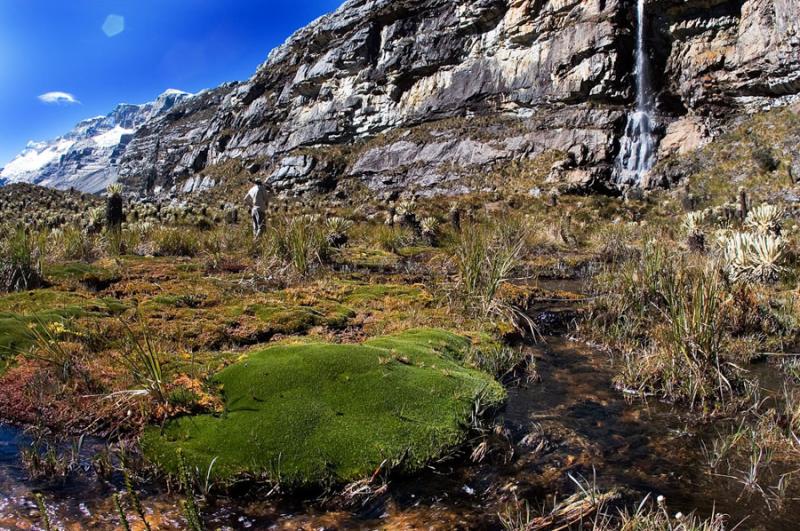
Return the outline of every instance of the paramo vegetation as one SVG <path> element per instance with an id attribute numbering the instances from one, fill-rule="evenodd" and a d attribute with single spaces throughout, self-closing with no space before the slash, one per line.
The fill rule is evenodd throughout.
<path id="1" fill-rule="evenodd" d="M 348 200 L 319 196 L 272 199 L 265 236 L 254 240 L 245 214 L 231 201 L 194 199 L 164 204 L 132 201 L 116 187 L 104 199 L 32 190 L 2 199 L 4 228 L 0 256 L 0 416 L 20 424 L 44 423 L 51 433 L 101 435 L 118 442 L 132 455 L 125 466 L 174 484 L 184 494 L 186 521 L 197 528 L 207 496 L 245 481 L 269 486 L 271 492 L 301 488 L 374 495 L 387 479 L 468 455 L 477 460 L 513 446 L 492 419 L 515 384 L 537 385 L 536 361 L 523 346 L 552 333 L 535 308 L 547 300 L 568 301 L 577 308 L 570 334 L 607 352 L 618 391 L 634 400 L 668 402 L 700 422 L 719 422 L 719 439 L 708 447 L 708 471 L 737 482 L 776 507 L 787 489 L 770 489 L 763 481 L 791 482 L 800 459 L 800 405 L 798 401 L 800 317 L 797 295 L 800 212 L 783 150 L 770 153 L 776 164 L 764 165 L 763 150 L 777 126 L 800 136 L 795 116 L 785 110 L 756 117 L 681 162 L 692 169 L 676 188 L 620 197 L 563 195 L 541 172 L 518 170 L 509 188 L 496 181 L 471 194 L 442 199 L 408 195 L 378 200 L 355 184 Z M 660 499 L 626 509 L 610 494 L 584 484 L 574 496 L 542 512 L 504 494 L 497 522 L 509 529 L 536 529 L 535 524 L 591 515 L 596 529 L 725 529 L 724 517 L 675 519 Z M 11 215 L 22 201 L 33 217 L 25 224 Z M 134 487 L 116 505 L 138 504 Z M 33 469 L 47 465 L 40 455 L 30 460 Z M 758 380 L 766 372 L 774 387 Z"/>

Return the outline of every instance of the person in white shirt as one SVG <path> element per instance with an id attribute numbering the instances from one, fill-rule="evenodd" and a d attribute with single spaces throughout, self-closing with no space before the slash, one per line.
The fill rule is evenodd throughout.
<path id="1" fill-rule="evenodd" d="M 266 220 L 267 198 L 269 189 L 266 183 L 253 180 L 253 185 L 247 193 L 245 197 L 245 205 L 250 211 L 252 223 L 254 238 L 257 239 L 261 236 L 265 227 Z"/>

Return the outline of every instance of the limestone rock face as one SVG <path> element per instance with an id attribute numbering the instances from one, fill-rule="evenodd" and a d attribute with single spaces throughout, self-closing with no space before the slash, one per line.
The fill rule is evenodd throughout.
<path id="1" fill-rule="evenodd" d="M 340 179 L 356 179 L 373 189 L 411 191 L 422 194 L 457 193 L 480 185 L 480 178 L 555 151 L 566 161 L 551 173 L 551 179 L 570 188 L 601 189 L 608 186 L 635 93 L 634 70 L 635 0 L 348 0 L 336 12 L 318 19 L 275 49 L 247 82 L 220 86 L 185 101 L 141 126 L 117 154 L 119 178 L 130 188 L 148 193 L 201 189 L 223 179 L 214 170 L 232 162 L 294 192 L 333 188 Z M 646 46 L 657 104 L 662 157 L 699 147 L 735 114 L 796 100 L 800 91 L 800 0 L 647 0 Z"/>
<path id="2" fill-rule="evenodd" d="M 156 116 L 141 127 L 126 146 L 120 160 L 119 177 L 128 189 L 148 194 L 172 192 L 178 189 L 188 192 L 207 188 L 211 181 L 198 175 L 208 165 L 208 154 L 213 144 L 224 145 L 228 136 L 218 131 L 214 134 L 209 129 L 211 119 L 224 98 L 236 85 L 227 84 L 215 89 L 199 93 L 178 106 Z M 198 183 L 206 184 L 198 187 Z M 191 179 L 191 184 L 185 183 Z"/>
<path id="3" fill-rule="evenodd" d="M 326 171 L 337 170 L 337 177 L 358 177 L 374 188 L 410 186 L 443 191 L 462 175 L 518 159 L 534 157 L 548 150 L 575 151 L 582 163 L 608 166 L 613 157 L 615 131 L 624 118 L 618 107 L 631 97 L 625 5 L 617 0 L 512 0 L 349 0 L 337 11 L 301 30 L 273 52 L 251 80 L 230 90 L 207 121 L 201 142 L 206 165 L 214 165 L 233 159 L 266 163 L 271 181 L 284 187 L 313 188 Z M 471 120 L 488 116 L 511 120 L 513 128 L 494 127 L 492 138 L 440 138 L 417 142 L 403 141 L 353 153 L 351 159 L 332 168 L 322 157 L 298 163 L 293 152 L 304 148 L 359 143 L 382 133 L 447 119 Z M 199 149 L 176 143 L 171 151 L 187 157 L 173 167 L 157 164 L 151 184 L 167 187 L 189 173 Z M 163 120 L 164 135 L 172 136 L 169 123 Z M 446 127 L 438 132 L 447 137 Z"/>
<path id="4" fill-rule="evenodd" d="M 563 152 L 571 162 L 561 175 L 569 187 L 579 183 L 602 187 L 610 178 L 627 112 L 634 97 L 633 78 L 634 1 L 607 0 L 349 0 L 337 11 L 302 29 L 272 53 L 251 80 L 230 89 L 210 116 L 197 123 L 202 147 L 180 141 L 165 120 L 165 135 L 177 137 L 170 151 L 184 154 L 177 165 L 166 160 L 153 171 L 155 181 L 165 186 L 205 165 L 216 165 L 231 159 L 261 163 L 272 183 L 299 191 L 330 185 L 330 180 L 355 177 L 374 189 L 414 189 L 423 194 L 456 193 L 464 189 L 465 178 L 486 173 L 513 162 L 535 158 L 549 151 Z M 703 144 L 721 120 L 730 115 L 795 97 L 800 91 L 799 0 L 654 0 L 648 3 L 648 46 L 665 143 L 661 154 L 681 153 Z M 347 145 L 347 156 L 333 161 L 324 151 Z"/>
<path id="5" fill-rule="evenodd" d="M 662 35 L 672 40 L 664 69 L 667 91 L 678 97 L 686 108 L 708 114 L 725 114 L 738 107 L 754 109 L 797 97 L 800 92 L 800 0 L 780 0 L 710 1 L 704 2 L 676 0 L 655 5 L 664 9 Z"/>
<path id="6" fill-rule="evenodd" d="M 686 116 L 674 121 L 667 126 L 665 134 L 659 146 L 660 151 L 659 158 L 663 158 L 673 154 L 677 154 L 682 155 L 695 150 L 707 144 L 710 139 L 710 133 L 701 119 L 696 116 Z"/>

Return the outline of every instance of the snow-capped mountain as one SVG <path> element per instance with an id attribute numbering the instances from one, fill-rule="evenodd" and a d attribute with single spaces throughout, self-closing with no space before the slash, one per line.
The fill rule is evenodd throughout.
<path id="1" fill-rule="evenodd" d="M 72 131 L 56 139 L 42 142 L 29 142 L 24 150 L 0 171 L 0 185 L 23 182 L 60 189 L 74 188 L 89 193 L 99 192 L 116 180 L 119 160 L 127 144 L 140 127 L 171 109 L 178 103 L 192 97 L 192 94 L 170 88 L 154 101 L 139 105 L 120 104 L 110 114 L 81 121 Z"/>

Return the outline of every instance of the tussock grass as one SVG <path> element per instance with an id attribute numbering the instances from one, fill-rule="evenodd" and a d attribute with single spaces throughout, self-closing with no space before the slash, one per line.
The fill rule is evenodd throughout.
<path id="1" fill-rule="evenodd" d="M 155 230 L 152 236 L 155 246 L 157 256 L 195 257 L 199 252 L 201 247 L 198 233 L 194 230 L 184 227 L 168 227 Z"/>
<path id="2" fill-rule="evenodd" d="M 726 348 L 731 336 L 729 325 L 730 295 L 718 268 L 701 260 L 670 250 L 666 246 L 650 241 L 644 246 L 640 260 L 628 262 L 607 272 L 601 281 L 600 290 L 606 294 L 595 306 L 593 323 L 599 333 L 622 353 L 620 374 L 617 381 L 622 389 L 642 395 L 654 395 L 673 400 L 684 400 L 694 406 L 722 403 L 732 400 L 741 387 L 739 370 L 726 356 Z"/>
<path id="3" fill-rule="evenodd" d="M 331 249 L 328 237 L 329 233 L 319 217 L 314 215 L 304 215 L 295 217 L 284 217 L 273 221 L 268 239 L 266 244 L 267 254 L 278 259 L 290 267 L 298 274 L 303 277 L 309 275 L 315 267 L 326 262 L 329 258 Z"/>
<path id="4" fill-rule="evenodd" d="M 91 235 L 81 227 L 74 224 L 63 226 L 60 230 L 54 232 L 52 236 L 54 254 L 61 259 L 68 260 L 80 261 L 89 263 L 96 258 L 97 251 L 95 237 Z"/>
<path id="5" fill-rule="evenodd" d="M 453 255 L 458 274 L 458 286 L 467 305 L 478 307 L 487 315 L 497 308 L 497 294 L 502 283 L 508 281 L 513 270 L 520 265 L 520 260 L 525 244 L 523 231 L 519 227 L 489 226 L 482 224 L 471 224 L 463 226 L 454 245 Z"/>
<path id="6" fill-rule="evenodd" d="M 122 358 L 135 382 L 140 385 L 158 401 L 164 403 L 167 398 L 165 390 L 166 383 L 162 361 L 165 357 L 159 345 L 141 314 L 137 312 L 136 323 L 132 324 L 122 321 L 125 334 L 125 346 Z"/>
<path id="7" fill-rule="evenodd" d="M 500 381 L 504 381 L 519 371 L 524 379 L 530 382 L 538 379 L 535 360 L 522 349 L 501 345 L 491 345 L 486 347 L 470 349 L 464 360 L 467 365 L 491 374 Z"/>
<path id="8" fill-rule="evenodd" d="M 22 291 L 38 288 L 44 284 L 42 269 L 42 257 L 45 247 L 46 237 L 43 233 L 33 232 L 20 225 L 10 230 L 0 242 L 0 292 Z"/>
<path id="9" fill-rule="evenodd" d="M 396 254 L 400 254 L 403 249 L 412 245 L 415 240 L 415 236 L 413 230 L 405 226 L 383 225 L 378 225 L 374 230 L 374 240 L 381 249 Z"/>
<path id="10" fill-rule="evenodd" d="M 46 322 L 39 316 L 34 316 L 28 326 L 28 337 L 32 344 L 25 354 L 30 357 L 44 362 L 53 367 L 63 382 L 68 381 L 77 367 L 80 350 L 73 341 L 79 334 L 73 331 L 69 321 L 57 320 Z"/>
<path id="11" fill-rule="evenodd" d="M 253 239 L 250 228 L 243 224 L 238 226 L 221 227 L 202 233 L 200 240 L 201 249 L 200 253 L 206 260 L 208 269 L 214 271 L 222 269 L 227 265 L 229 266 L 245 258 L 257 255 L 260 250 L 259 243 Z"/>
<path id="12" fill-rule="evenodd" d="M 664 498 L 660 497 L 654 502 L 649 497 L 644 499 L 634 511 L 625 511 L 620 514 L 616 528 L 622 531 L 724 531 L 728 529 L 726 515 L 715 513 L 708 518 L 702 518 L 694 514 L 670 513 Z"/>

